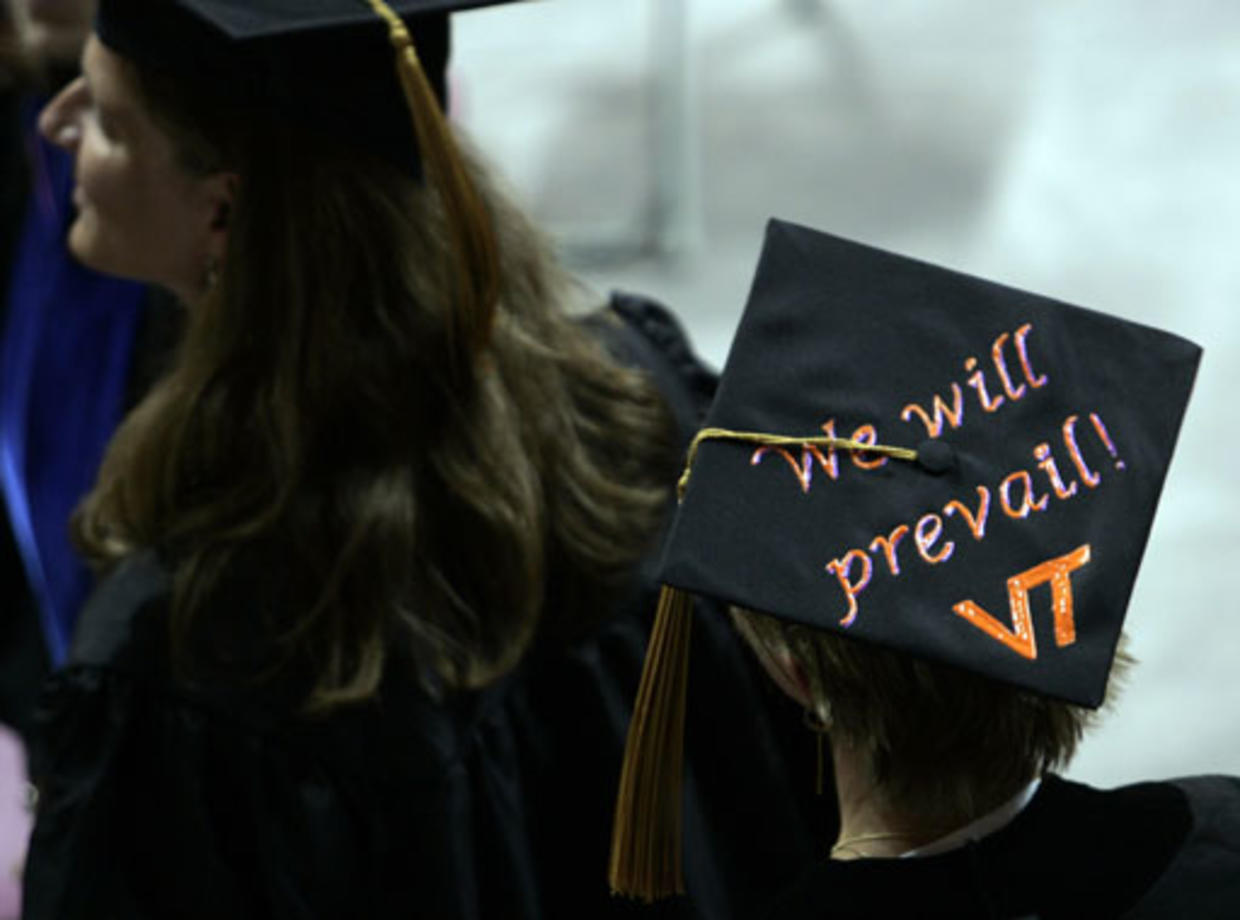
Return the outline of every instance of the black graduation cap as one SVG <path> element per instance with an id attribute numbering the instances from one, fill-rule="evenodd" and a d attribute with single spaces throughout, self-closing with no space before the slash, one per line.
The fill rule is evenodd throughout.
<path id="1" fill-rule="evenodd" d="M 684 719 L 675 709 L 685 678 L 676 671 L 688 621 L 674 602 L 688 591 L 961 668 L 1089 708 L 1101 703 L 1123 620 L 1201 354 L 1199 347 L 1174 335 L 787 223 L 772 220 L 746 309 L 704 430 L 693 443 L 661 570 L 666 590 L 630 739 L 621 799 L 632 802 L 660 771 L 645 773 L 633 748 L 649 747 L 651 724 Z M 613 854 L 613 886 L 619 864 L 633 864 L 620 845 Z M 628 820 L 618 807 L 617 839 Z"/>
<path id="2" fill-rule="evenodd" d="M 107 46 L 151 69 L 194 81 L 234 106 L 292 122 L 321 136 L 343 139 L 413 171 L 418 170 L 417 142 L 393 64 L 393 51 L 382 5 L 403 22 L 426 80 L 441 106 L 446 105 L 445 72 L 450 49 L 448 14 L 511 0 L 406 0 L 376 5 L 367 0 L 100 0 L 95 31 Z"/>

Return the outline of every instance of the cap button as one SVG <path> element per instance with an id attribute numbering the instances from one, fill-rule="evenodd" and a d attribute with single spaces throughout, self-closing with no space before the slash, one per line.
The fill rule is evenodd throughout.
<path id="1" fill-rule="evenodd" d="M 924 469 L 933 474 L 941 474 L 955 467 L 956 463 L 955 452 L 949 444 L 941 440 L 933 439 L 927 439 L 918 446 L 916 462 Z"/>

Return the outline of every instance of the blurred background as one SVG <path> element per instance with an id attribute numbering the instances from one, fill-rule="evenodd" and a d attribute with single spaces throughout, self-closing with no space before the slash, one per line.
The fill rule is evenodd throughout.
<path id="1" fill-rule="evenodd" d="M 552 233 L 570 266 L 600 292 L 622 287 L 659 298 L 680 312 L 704 357 L 721 366 L 741 311 L 768 217 L 779 217 L 1180 333 L 1205 346 L 1205 356 L 1129 615 L 1132 649 L 1140 661 L 1117 708 L 1088 739 L 1068 774 L 1101 785 L 1190 773 L 1240 771 L 1240 492 L 1234 478 L 1240 467 L 1240 319 L 1240 270 L 1233 252 L 1240 233 L 1240 5 L 1232 0 L 934 0 L 544 0 L 458 15 L 453 89 L 458 119 L 510 181 L 515 196 Z M 20 758 L 13 736 L 0 729 L 0 918 L 17 916 L 16 874 L 27 828 Z"/>
<path id="2" fill-rule="evenodd" d="M 457 16 L 454 87 L 458 117 L 537 219 L 553 232 L 571 266 L 601 291 L 624 287 L 663 299 L 684 317 L 702 354 L 721 366 L 746 297 L 766 220 L 773 215 L 1180 333 L 1207 351 L 1128 616 L 1132 649 L 1140 661 L 1116 709 L 1087 740 L 1068 774 L 1100 785 L 1187 773 L 1240 770 L 1240 425 L 1239 265 L 1234 254 L 1240 233 L 1240 5 L 1228 0 L 1041 0 L 880 0 L 562 0 L 499 8 Z"/>

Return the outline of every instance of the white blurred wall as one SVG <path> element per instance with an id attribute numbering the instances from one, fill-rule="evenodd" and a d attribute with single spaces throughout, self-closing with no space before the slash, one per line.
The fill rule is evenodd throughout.
<path id="1" fill-rule="evenodd" d="M 1128 619 L 1138 666 L 1116 711 L 1088 741 L 1070 773 L 1100 783 L 1205 771 L 1240 772 L 1240 381 L 1240 267 L 1234 253 L 1240 233 L 1240 7 L 1230 0 L 1039 0 L 547 0 L 457 16 L 456 92 L 459 116 L 537 218 L 554 231 L 579 269 L 602 290 L 621 285 L 661 297 L 685 316 L 703 353 L 720 364 L 742 307 L 766 220 L 772 214 L 1179 332 L 1207 350 Z M 677 139 L 654 136 L 657 44 L 653 25 L 683 3 L 688 14 L 683 73 L 690 106 L 681 140 L 688 165 L 670 252 L 659 251 L 650 195 L 658 176 L 649 151 Z"/>

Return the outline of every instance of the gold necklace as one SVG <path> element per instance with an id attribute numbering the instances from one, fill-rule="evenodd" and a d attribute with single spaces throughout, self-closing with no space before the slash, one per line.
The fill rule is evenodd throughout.
<path id="1" fill-rule="evenodd" d="M 874 833 L 860 834 L 840 840 L 830 849 L 830 854 L 833 858 L 840 850 L 848 850 L 859 856 L 864 857 L 864 853 L 859 852 L 855 847 L 859 844 L 884 840 L 913 840 L 913 835 L 902 832 L 878 832 Z"/>

